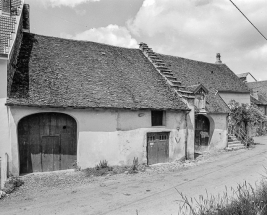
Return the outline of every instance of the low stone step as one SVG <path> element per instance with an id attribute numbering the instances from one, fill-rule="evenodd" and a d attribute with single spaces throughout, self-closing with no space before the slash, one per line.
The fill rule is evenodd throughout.
<path id="1" fill-rule="evenodd" d="M 242 146 L 228 147 L 224 148 L 229 151 L 230 151 L 242 149 L 246 148 L 247 147 L 242 144 Z"/>
<path id="2" fill-rule="evenodd" d="M 228 145 L 241 144 L 241 141 L 237 140 L 235 141 L 234 141 L 229 142 L 228 140 Z"/>
<path id="3" fill-rule="evenodd" d="M 164 60 L 158 59 L 152 59 L 153 63 L 162 63 L 163 61 Z"/>
<path id="4" fill-rule="evenodd" d="M 158 56 L 149 56 L 150 59 L 155 60 L 160 60 Z"/>
<path id="5" fill-rule="evenodd" d="M 183 90 L 178 90 L 178 92 L 185 94 L 193 94 L 191 91 Z M 189 96 L 190 95 L 188 95 L 188 96 Z"/>
<path id="6" fill-rule="evenodd" d="M 173 80 L 172 83 L 174 85 L 179 85 L 180 88 L 181 82 L 177 80 Z"/>
<path id="7" fill-rule="evenodd" d="M 160 69 L 161 72 L 172 72 L 172 70 L 168 69 Z"/>
<path id="8" fill-rule="evenodd" d="M 157 66 L 157 69 L 162 70 L 169 70 L 168 67 L 164 66 Z"/>
<path id="9" fill-rule="evenodd" d="M 165 78 L 166 77 L 171 81 L 176 81 L 178 79 L 176 77 L 172 76 L 168 76 L 168 78 L 165 74 Z"/>
<path id="10" fill-rule="evenodd" d="M 234 139 L 228 139 L 228 142 L 240 141 L 236 138 Z"/>
<path id="11" fill-rule="evenodd" d="M 156 66 L 165 66 L 167 65 L 163 62 L 158 62 L 154 64 L 156 64 Z"/>
<path id="12" fill-rule="evenodd" d="M 169 71 L 160 71 L 160 73 L 167 75 L 172 75 L 173 77 L 173 73 Z"/>
<path id="13" fill-rule="evenodd" d="M 228 140 L 237 140 L 237 138 L 235 137 L 228 137 Z"/>
<path id="14" fill-rule="evenodd" d="M 170 75 L 164 74 L 164 76 L 170 80 L 176 80 L 176 78 Z"/>

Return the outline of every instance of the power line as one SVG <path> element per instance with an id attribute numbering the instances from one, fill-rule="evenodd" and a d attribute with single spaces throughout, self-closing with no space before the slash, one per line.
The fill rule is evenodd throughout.
<path id="1" fill-rule="evenodd" d="M 249 21 L 252 26 L 258 31 L 265 40 L 267 40 L 267 39 L 259 30 L 246 16 L 233 2 L 232 0 L 229 0 L 240 12 L 247 20 L 248 21 Z"/>

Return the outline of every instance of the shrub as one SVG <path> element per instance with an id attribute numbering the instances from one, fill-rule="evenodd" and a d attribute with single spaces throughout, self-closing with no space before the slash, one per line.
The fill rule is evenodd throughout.
<path id="1" fill-rule="evenodd" d="M 254 139 L 252 138 L 248 138 L 247 145 L 247 147 L 250 147 L 251 145 L 255 145 Z"/>
<path id="2" fill-rule="evenodd" d="M 16 177 L 12 175 L 10 177 L 5 183 L 3 190 L 6 194 L 10 194 L 16 187 L 19 187 L 25 183 L 19 178 L 21 177 Z"/>

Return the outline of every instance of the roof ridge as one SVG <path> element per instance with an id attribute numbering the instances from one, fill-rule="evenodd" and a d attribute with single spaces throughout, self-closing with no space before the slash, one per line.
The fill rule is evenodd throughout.
<path id="1" fill-rule="evenodd" d="M 118 46 L 113 45 L 104 43 L 97 42 L 86 40 L 80 40 L 68 38 L 64 38 L 60 37 L 52 36 L 37 34 L 35 33 L 23 32 L 23 34 L 26 34 L 35 35 L 39 37 L 55 39 L 63 40 L 68 41 L 70 41 L 82 43 L 91 43 L 105 46 L 118 48 L 122 49 L 133 50 L 140 50 L 137 48 L 130 48 Z"/>
<path id="2" fill-rule="evenodd" d="M 219 64 L 213 63 L 211 63 L 203 61 L 191 59 L 183 57 L 173 55 L 165 54 L 158 53 L 156 54 L 162 55 L 167 57 L 170 56 L 168 57 L 173 57 L 182 59 L 189 60 L 194 62 L 208 64 L 216 66 L 218 66 L 227 65 L 224 63 Z"/>

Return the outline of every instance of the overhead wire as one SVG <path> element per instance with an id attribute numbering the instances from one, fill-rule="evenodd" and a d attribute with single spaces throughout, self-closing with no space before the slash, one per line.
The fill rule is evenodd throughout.
<path id="1" fill-rule="evenodd" d="M 267 39 L 261 32 L 248 18 L 238 7 L 232 0 L 229 0 L 239 11 L 247 20 L 249 23 L 250 21 L 250 23 L 258 32 L 266 41 Z"/>

